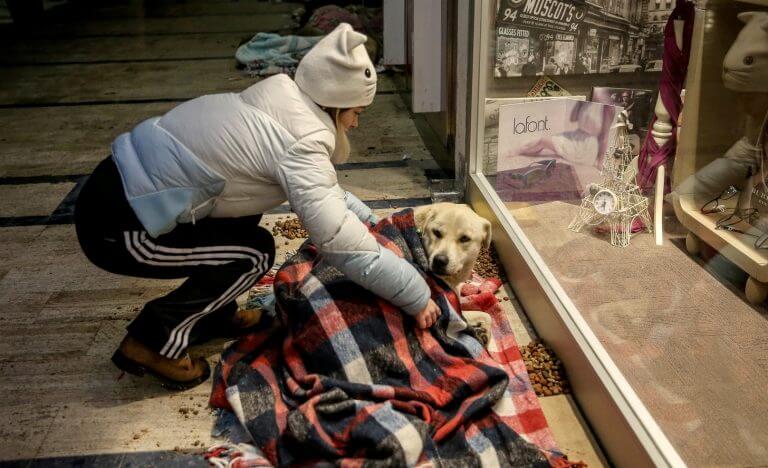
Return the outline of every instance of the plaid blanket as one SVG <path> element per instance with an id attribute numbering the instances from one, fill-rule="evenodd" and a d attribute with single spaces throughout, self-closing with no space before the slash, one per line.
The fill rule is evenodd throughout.
<path id="1" fill-rule="evenodd" d="M 417 329 L 414 319 L 345 278 L 339 271 L 322 261 L 315 246 L 308 242 L 276 273 L 275 288 L 281 325 L 272 331 L 245 336 L 226 350 L 217 369 L 210 404 L 233 411 L 252 437 L 255 445 L 242 466 L 338 464 L 349 466 L 377 465 L 400 466 L 441 465 L 462 466 L 570 466 L 559 453 L 531 385 L 509 325 L 493 294 L 500 283 L 477 285 L 464 305 L 484 309 L 494 319 L 493 337 L 489 351 L 482 347 L 460 316 L 459 298 L 440 280 L 424 274 L 443 313 L 431 330 Z M 409 209 L 381 221 L 372 231 L 379 243 L 426 271 L 427 259 Z"/>

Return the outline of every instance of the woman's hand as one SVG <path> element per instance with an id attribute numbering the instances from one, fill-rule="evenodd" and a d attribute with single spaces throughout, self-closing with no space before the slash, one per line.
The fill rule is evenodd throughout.
<path id="1" fill-rule="evenodd" d="M 434 301 L 435 300 L 430 299 L 426 307 L 422 311 L 418 313 L 415 317 L 419 327 L 423 329 L 431 327 L 437 320 L 441 313 L 441 312 L 438 306 Z"/>

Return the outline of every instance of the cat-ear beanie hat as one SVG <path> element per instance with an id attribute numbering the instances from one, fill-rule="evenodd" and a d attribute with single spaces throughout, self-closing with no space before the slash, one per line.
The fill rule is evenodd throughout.
<path id="1" fill-rule="evenodd" d="M 343 109 L 369 106 L 372 102 L 376 94 L 377 77 L 376 72 L 365 47 L 366 36 L 357 32 L 347 23 L 342 23 L 316 44 L 299 63 L 295 76 L 295 81 L 299 88 L 320 106 Z"/>

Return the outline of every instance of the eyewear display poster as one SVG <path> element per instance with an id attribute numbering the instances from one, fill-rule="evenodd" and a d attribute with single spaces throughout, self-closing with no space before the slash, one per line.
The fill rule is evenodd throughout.
<path id="1" fill-rule="evenodd" d="M 485 121 L 484 144 L 484 153 L 485 157 L 483 158 L 484 172 L 487 175 L 496 175 L 499 120 L 499 110 L 501 106 L 509 104 L 529 102 L 533 102 L 556 99 L 572 99 L 586 101 L 587 96 L 569 96 L 567 97 L 531 97 L 509 98 L 488 98 L 485 100 L 484 113 Z"/>
<path id="2" fill-rule="evenodd" d="M 612 127 L 622 108 L 615 106 L 569 99 L 558 99 L 537 102 L 503 105 L 499 108 L 499 127 L 496 190 L 503 201 L 533 202 L 559 200 L 564 201 L 579 200 L 587 184 L 599 180 L 604 156 L 615 136 Z"/>
<path id="3" fill-rule="evenodd" d="M 493 75 L 498 78 L 528 76 L 634 72 L 660 70 L 663 47 L 663 29 L 674 6 L 673 0 L 498 0 L 496 19 L 496 60 Z"/>

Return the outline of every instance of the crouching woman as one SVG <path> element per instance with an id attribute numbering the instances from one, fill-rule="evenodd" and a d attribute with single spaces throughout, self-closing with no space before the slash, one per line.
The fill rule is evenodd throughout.
<path id="1" fill-rule="evenodd" d="M 258 318 L 237 310 L 235 299 L 250 289 L 273 265 L 276 245 L 270 233 L 259 225 L 262 214 L 287 200 L 327 260 L 354 281 L 415 317 L 420 327 L 432 326 L 439 312 L 425 281 L 413 266 L 377 244 L 365 225 L 376 220 L 365 204 L 339 188 L 334 164 L 346 161 L 350 151 L 346 132 L 358 126 L 358 116 L 374 99 L 378 78 L 364 47 L 366 37 L 344 23 L 318 43 L 299 64 L 295 80 L 281 74 L 262 81 L 239 93 L 208 95 L 183 103 L 161 117 L 151 118 L 114 140 L 111 156 L 99 164 L 83 188 L 75 212 L 76 230 L 83 252 L 96 266 L 113 273 L 144 278 L 187 278 L 175 291 L 147 303 L 128 327 L 128 333 L 111 359 L 122 370 L 137 375 L 152 374 L 170 388 L 188 388 L 205 381 L 211 372 L 205 359 L 190 359 L 187 347 L 219 336 L 235 336 L 249 328 Z"/>

